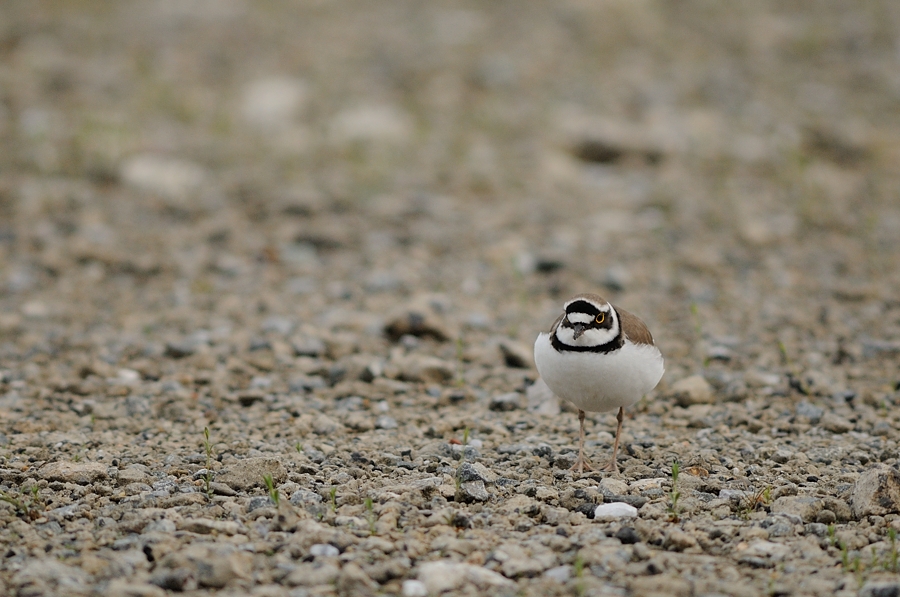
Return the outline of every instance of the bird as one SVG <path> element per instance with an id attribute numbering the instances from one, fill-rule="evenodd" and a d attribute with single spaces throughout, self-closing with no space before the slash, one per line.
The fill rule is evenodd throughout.
<path id="1" fill-rule="evenodd" d="M 556 320 L 548 333 L 540 333 L 535 341 L 534 352 L 535 363 L 541 378 L 555 395 L 572 403 L 577 407 L 580 426 L 578 458 L 571 469 L 582 473 L 593 468 L 584 455 L 584 431 L 585 411 L 600 412 L 617 409 L 617 427 L 611 460 L 602 470 L 618 472 L 617 455 L 624 415 L 624 408 L 632 405 L 657 386 L 664 372 L 664 360 L 648 328 L 640 318 L 612 304 L 597 294 L 583 293 L 572 297 L 564 303 L 563 312 Z"/>

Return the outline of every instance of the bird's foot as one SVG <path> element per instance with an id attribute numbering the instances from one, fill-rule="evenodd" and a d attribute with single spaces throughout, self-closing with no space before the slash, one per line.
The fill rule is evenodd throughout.
<path id="1" fill-rule="evenodd" d="M 605 472 L 618 473 L 619 469 L 615 458 L 612 458 L 607 464 L 603 466 L 600 470 Z"/>
<path id="2" fill-rule="evenodd" d="M 569 468 L 569 470 L 578 472 L 579 474 L 584 472 L 585 470 L 590 471 L 595 470 L 587 458 L 582 455 L 579 455 L 576 460 L 574 464 Z"/>

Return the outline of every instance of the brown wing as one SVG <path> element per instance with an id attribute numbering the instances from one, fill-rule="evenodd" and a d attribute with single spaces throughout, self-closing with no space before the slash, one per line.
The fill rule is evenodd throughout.
<path id="1" fill-rule="evenodd" d="M 556 319 L 551 328 L 549 334 L 552 336 L 555 332 L 557 328 L 565 316 L 565 312 Z"/>
<path id="2" fill-rule="evenodd" d="M 622 330 L 627 338 L 636 344 L 643 344 L 654 345 L 654 341 L 652 335 L 647 327 L 641 319 L 619 307 L 615 307 L 619 317 Z"/>

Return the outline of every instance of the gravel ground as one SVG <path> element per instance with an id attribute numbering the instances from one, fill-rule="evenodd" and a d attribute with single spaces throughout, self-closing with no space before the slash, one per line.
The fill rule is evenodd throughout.
<path id="1" fill-rule="evenodd" d="M 11 0 L 0 9 L 0 594 L 150 597 L 171 593 L 307 597 L 334 595 L 896 595 L 900 588 L 900 413 L 900 51 L 900 5 L 893 1 L 732 4 L 627 0 L 493 3 L 192 1 L 40 3 Z M 530 346 L 571 293 L 599 292 L 645 319 L 667 361 L 659 388 L 627 413 L 618 474 L 572 474 L 578 418 L 538 381 Z M 613 412 L 589 415 L 587 453 L 598 462 L 612 449 Z"/>

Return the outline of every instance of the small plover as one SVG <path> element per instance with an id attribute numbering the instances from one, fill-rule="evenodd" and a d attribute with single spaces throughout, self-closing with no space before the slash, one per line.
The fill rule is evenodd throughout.
<path id="1" fill-rule="evenodd" d="M 554 323 L 549 333 L 540 333 L 534 345 L 535 361 L 539 374 L 547 385 L 557 396 L 573 403 L 578 409 L 580 428 L 578 457 L 572 469 L 581 472 L 592 469 L 584 454 L 584 429 L 585 411 L 600 412 L 618 408 L 616 432 L 612 458 L 604 470 L 618 472 L 616 457 L 620 438 L 625 407 L 632 405 L 656 386 L 664 373 L 664 360 L 646 325 L 636 316 L 608 302 L 597 294 L 579 294 L 564 303 L 564 311 Z"/>

